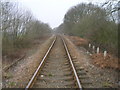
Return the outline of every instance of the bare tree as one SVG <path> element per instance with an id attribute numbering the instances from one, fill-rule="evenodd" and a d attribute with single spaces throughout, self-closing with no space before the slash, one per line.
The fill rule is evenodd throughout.
<path id="1" fill-rule="evenodd" d="M 118 18 L 118 13 L 120 10 L 120 4 L 119 6 L 120 2 L 119 0 L 110 0 L 106 1 L 106 2 L 102 4 L 102 8 L 103 6 L 106 10 L 110 18 L 115 22 L 117 22 Z"/>

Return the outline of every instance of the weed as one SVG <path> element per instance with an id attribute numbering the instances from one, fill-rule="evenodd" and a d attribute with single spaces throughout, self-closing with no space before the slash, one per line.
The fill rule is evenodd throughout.
<path id="1" fill-rule="evenodd" d="M 10 82 L 8 83 L 9 87 L 15 86 L 17 84 L 14 82 Z"/>
<path id="2" fill-rule="evenodd" d="M 5 73 L 4 77 L 7 79 L 12 78 L 14 76 L 9 72 L 7 73 Z"/>
<path id="3" fill-rule="evenodd" d="M 103 85 L 103 87 L 113 87 L 111 86 L 113 85 L 108 82 L 104 82 Z"/>
<path id="4" fill-rule="evenodd" d="M 54 76 L 51 74 L 47 75 L 50 76 Z"/>

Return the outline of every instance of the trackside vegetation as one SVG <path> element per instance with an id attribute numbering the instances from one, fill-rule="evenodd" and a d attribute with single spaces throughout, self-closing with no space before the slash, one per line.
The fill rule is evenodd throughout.
<path id="1" fill-rule="evenodd" d="M 86 3 L 79 4 L 69 9 L 67 13 L 65 14 L 64 18 L 64 22 L 57 28 L 59 32 L 61 32 L 67 34 L 81 37 L 86 39 L 91 43 L 102 48 L 107 50 L 113 54 L 118 55 L 118 26 L 119 22 L 117 21 L 118 17 L 117 15 L 118 15 L 119 8 L 118 3 L 120 2 L 112 1 L 111 0 L 107 2 L 100 6 L 89 3 L 90 4 L 84 4 Z"/>
<path id="2" fill-rule="evenodd" d="M 0 2 L 0 14 L 1 12 L 0 17 L 2 18 L 0 18 L 2 22 L 1 24 L 2 40 L 2 52 L 3 56 L 10 54 L 14 52 L 16 52 L 16 50 L 17 50 L 31 46 L 33 41 L 36 39 L 38 39 L 45 35 L 49 33 L 51 33 L 51 29 L 48 24 L 42 23 L 44 22 L 39 21 L 35 18 L 34 17 L 29 11 L 30 10 L 24 10 L 21 8 L 20 7 L 16 2 L 12 3 L 14 2 L 6 2 L 2 1 L 4 2 Z"/>

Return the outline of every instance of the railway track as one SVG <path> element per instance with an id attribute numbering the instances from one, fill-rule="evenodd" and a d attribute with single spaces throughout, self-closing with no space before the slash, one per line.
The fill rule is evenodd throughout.
<path id="1" fill-rule="evenodd" d="M 72 60 L 72 59 L 67 46 L 64 40 L 65 39 L 63 39 L 59 36 L 57 36 L 52 43 L 44 57 L 34 74 L 27 85 L 25 89 L 26 90 L 28 90 L 30 88 L 80 88 L 78 89 L 82 90 L 82 86 L 81 83 L 84 84 L 84 83 L 80 81 L 80 78 L 83 78 L 85 73 L 83 71 L 82 73 L 80 72 L 78 72 L 83 70 L 77 67 L 78 62 L 77 64 L 76 60 Z M 83 76 L 81 77 L 80 74 L 81 73 L 82 76 L 83 73 Z"/>

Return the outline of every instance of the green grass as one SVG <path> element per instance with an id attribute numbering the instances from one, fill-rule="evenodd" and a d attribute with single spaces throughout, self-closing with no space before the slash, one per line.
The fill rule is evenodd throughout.
<path id="1" fill-rule="evenodd" d="M 52 74 L 48 74 L 48 76 L 54 76 Z"/>
<path id="2" fill-rule="evenodd" d="M 16 83 L 14 82 L 10 82 L 8 83 L 9 87 L 12 87 L 16 85 Z"/>
<path id="3" fill-rule="evenodd" d="M 4 77 L 7 79 L 12 78 L 14 76 L 9 72 L 7 73 L 5 73 Z"/>
<path id="4" fill-rule="evenodd" d="M 104 82 L 103 85 L 103 87 L 113 87 L 111 86 L 113 85 L 108 82 Z"/>

